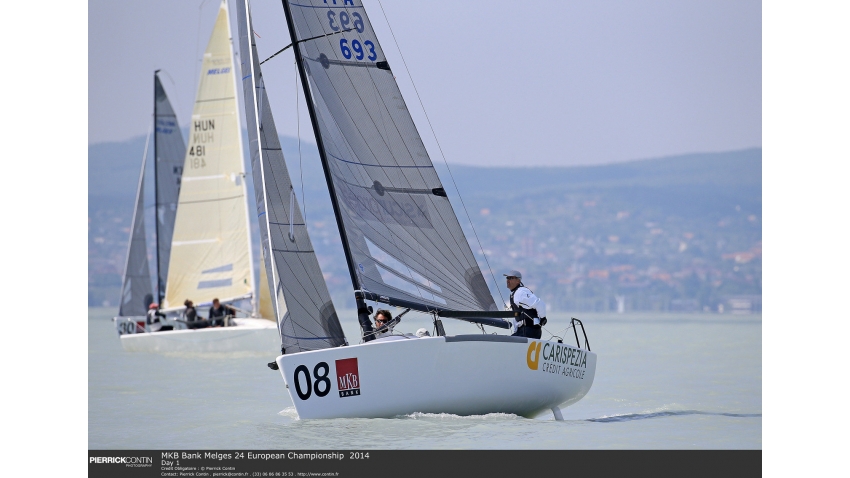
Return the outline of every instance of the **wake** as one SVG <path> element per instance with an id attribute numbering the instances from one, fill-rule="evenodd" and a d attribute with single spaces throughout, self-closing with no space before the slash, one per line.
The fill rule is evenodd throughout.
<path id="1" fill-rule="evenodd" d="M 690 416 L 695 415 L 720 416 L 738 418 L 762 418 L 762 413 L 734 413 L 712 412 L 693 410 L 681 410 L 679 411 L 666 411 L 643 413 L 638 413 L 608 416 L 597 418 L 593 418 L 582 420 L 584 421 L 600 423 L 623 422 L 629 421 L 670 417 L 673 416 Z"/>

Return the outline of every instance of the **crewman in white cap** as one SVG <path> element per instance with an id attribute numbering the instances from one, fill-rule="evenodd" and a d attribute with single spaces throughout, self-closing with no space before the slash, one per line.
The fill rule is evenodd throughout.
<path id="1" fill-rule="evenodd" d="M 521 283 L 522 274 L 516 270 L 511 270 L 504 274 L 506 278 L 508 288 L 511 292 L 510 299 L 510 307 L 515 312 L 514 323 L 513 327 L 514 331 L 513 336 L 519 336 L 540 339 L 542 334 L 542 329 L 541 325 L 545 325 L 546 321 L 546 312 L 545 303 L 530 290 Z"/>

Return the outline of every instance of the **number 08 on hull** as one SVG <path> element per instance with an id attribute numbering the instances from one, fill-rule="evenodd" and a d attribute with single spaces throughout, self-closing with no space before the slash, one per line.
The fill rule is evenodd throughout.
<path id="1" fill-rule="evenodd" d="M 595 375 L 596 353 L 556 342 L 495 335 L 462 335 L 458 336 L 416 338 L 392 337 L 366 344 L 278 356 L 277 363 L 299 416 L 303 419 L 356 417 L 365 418 L 391 417 L 419 412 L 464 415 L 480 415 L 490 413 L 510 413 L 529 418 L 559 406 L 567 406 L 580 400 L 590 389 Z"/>

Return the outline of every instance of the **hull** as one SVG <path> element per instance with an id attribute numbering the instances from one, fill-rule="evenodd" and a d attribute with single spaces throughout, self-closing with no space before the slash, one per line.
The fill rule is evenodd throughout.
<path id="1" fill-rule="evenodd" d="M 262 319 L 239 318 L 234 320 L 237 326 L 208 328 L 192 330 L 185 329 L 157 332 L 127 333 L 120 335 L 122 346 L 126 351 L 139 352 L 205 354 L 228 353 L 253 353 L 265 355 L 279 353 L 280 339 L 275 323 Z"/>
<path id="2" fill-rule="evenodd" d="M 364 418 L 391 417 L 419 412 L 476 415 L 491 413 L 509 413 L 531 418 L 555 407 L 572 405 L 587 394 L 595 377 L 596 353 L 557 342 L 493 335 L 462 335 L 443 337 L 391 337 L 364 344 L 279 356 L 276 360 L 300 419 L 359 417 Z"/>

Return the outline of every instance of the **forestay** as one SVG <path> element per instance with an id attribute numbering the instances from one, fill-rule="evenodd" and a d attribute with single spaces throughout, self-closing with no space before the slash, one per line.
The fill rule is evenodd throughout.
<path id="1" fill-rule="evenodd" d="M 460 310 L 496 310 L 496 306 L 405 103 L 360 0 L 297 0 L 288 2 L 295 30 L 293 41 L 303 57 L 325 159 L 328 165 L 347 243 L 355 287 L 380 295 L 415 302 L 429 307 Z"/>
<path id="2" fill-rule="evenodd" d="M 148 146 L 146 142 L 137 190 L 135 207 L 130 234 L 130 241 L 122 284 L 122 292 L 118 316 L 142 316 L 146 314 L 148 303 L 152 298 L 151 278 L 147 254 L 144 218 L 144 179 L 147 151 Z"/>
<path id="3" fill-rule="evenodd" d="M 164 304 L 165 309 L 179 309 L 187 298 L 197 303 L 209 302 L 216 297 L 225 302 L 253 296 L 253 280 L 240 130 L 235 93 L 235 81 L 226 2 L 222 2 L 214 28 L 203 58 L 199 85 L 190 126 L 188 151 L 186 152 L 176 217 Z"/>
<path id="4" fill-rule="evenodd" d="M 154 107 L 155 125 L 154 147 L 155 165 L 155 198 L 156 204 L 157 270 L 158 284 L 157 289 L 160 296 L 164 294 L 168 268 L 181 179 L 186 151 L 186 146 L 173 109 L 162 85 L 157 72 L 154 77 L 155 81 L 155 103 Z"/>
<path id="5" fill-rule="evenodd" d="M 267 95 L 253 39 L 251 23 L 244 3 L 238 2 L 237 13 L 239 28 L 240 50 L 248 135 L 263 253 L 268 282 L 273 285 L 275 314 L 279 321 L 282 343 L 286 354 L 344 345 L 346 341 L 309 237 L 285 162 Z"/>

